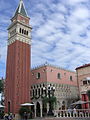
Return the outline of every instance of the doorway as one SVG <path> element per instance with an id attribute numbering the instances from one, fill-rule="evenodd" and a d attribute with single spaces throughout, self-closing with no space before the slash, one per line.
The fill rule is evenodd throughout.
<path id="1" fill-rule="evenodd" d="M 36 116 L 39 117 L 40 117 L 40 111 L 41 113 L 40 108 L 40 104 L 41 103 L 37 102 L 36 107 Z"/>

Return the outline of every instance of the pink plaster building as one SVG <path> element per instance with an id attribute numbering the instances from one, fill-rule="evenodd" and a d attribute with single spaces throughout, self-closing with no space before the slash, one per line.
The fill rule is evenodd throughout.
<path id="1" fill-rule="evenodd" d="M 78 91 L 77 82 L 76 73 L 72 71 L 66 70 L 65 69 L 50 65 L 46 64 L 45 64 L 41 66 L 31 70 L 31 77 L 32 81 L 31 90 L 31 97 L 32 101 L 35 105 L 35 110 L 36 116 L 43 116 L 43 113 L 48 113 L 49 108 L 48 104 L 47 107 L 46 112 L 43 104 L 43 96 L 45 96 L 45 90 L 44 92 L 45 88 L 47 92 L 48 89 L 48 86 L 52 88 L 53 86 L 54 90 L 54 96 L 55 96 L 57 100 L 57 105 L 53 108 L 58 110 L 60 109 L 64 109 L 68 107 L 73 101 L 74 103 L 74 100 L 78 99 L 79 95 Z M 39 112 L 40 114 L 37 113 Z"/>
<path id="2" fill-rule="evenodd" d="M 78 83 L 79 92 L 81 100 L 86 101 L 90 100 L 88 98 L 87 91 L 90 90 L 90 64 L 86 64 L 82 66 L 76 68 L 77 77 Z M 89 108 L 89 104 L 85 104 L 84 103 L 83 108 Z"/>

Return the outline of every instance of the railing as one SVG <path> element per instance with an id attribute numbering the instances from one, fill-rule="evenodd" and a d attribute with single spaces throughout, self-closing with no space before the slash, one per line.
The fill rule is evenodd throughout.
<path id="1" fill-rule="evenodd" d="M 81 118 L 90 118 L 90 109 L 82 109 L 72 110 L 68 109 L 70 110 L 56 110 L 54 111 L 55 115 L 54 113 L 55 117 L 68 117 Z"/>

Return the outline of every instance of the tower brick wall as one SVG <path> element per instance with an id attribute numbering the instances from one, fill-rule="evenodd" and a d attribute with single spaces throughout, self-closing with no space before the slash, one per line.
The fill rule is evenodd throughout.
<path id="1" fill-rule="evenodd" d="M 30 73 L 29 75 L 30 71 L 30 45 L 27 44 L 19 41 L 15 41 L 14 43 L 8 46 L 8 50 L 7 65 L 6 82 L 6 86 L 5 84 L 6 88 L 5 92 L 6 100 L 5 102 L 6 106 L 6 111 L 8 111 L 8 106 L 7 108 L 8 102 L 9 101 L 10 101 L 11 107 L 11 111 L 15 113 L 16 112 L 18 112 L 19 107 L 20 109 L 20 104 L 26 102 L 30 101 L 29 95 L 30 87 Z"/>
<path id="2" fill-rule="evenodd" d="M 5 112 L 11 112 L 15 114 L 19 112 L 19 108 L 22 106 L 20 105 L 26 102 L 30 102 L 30 93 L 31 79 L 30 75 L 31 75 L 30 71 L 31 59 L 31 35 L 30 37 L 31 30 L 31 26 L 29 26 L 29 17 L 27 15 L 25 10 L 23 1 L 20 1 L 19 5 L 16 11 L 14 16 L 11 20 L 11 24 L 8 29 L 8 43 L 7 60 L 6 73 L 5 90 Z"/>

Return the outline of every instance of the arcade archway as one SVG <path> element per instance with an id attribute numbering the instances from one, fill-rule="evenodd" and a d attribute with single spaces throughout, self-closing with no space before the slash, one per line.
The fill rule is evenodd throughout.
<path id="1" fill-rule="evenodd" d="M 39 117 L 40 117 L 40 112 L 41 114 L 40 108 L 40 104 L 41 103 L 37 102 L 36 107 L 36 116 Z"/>

